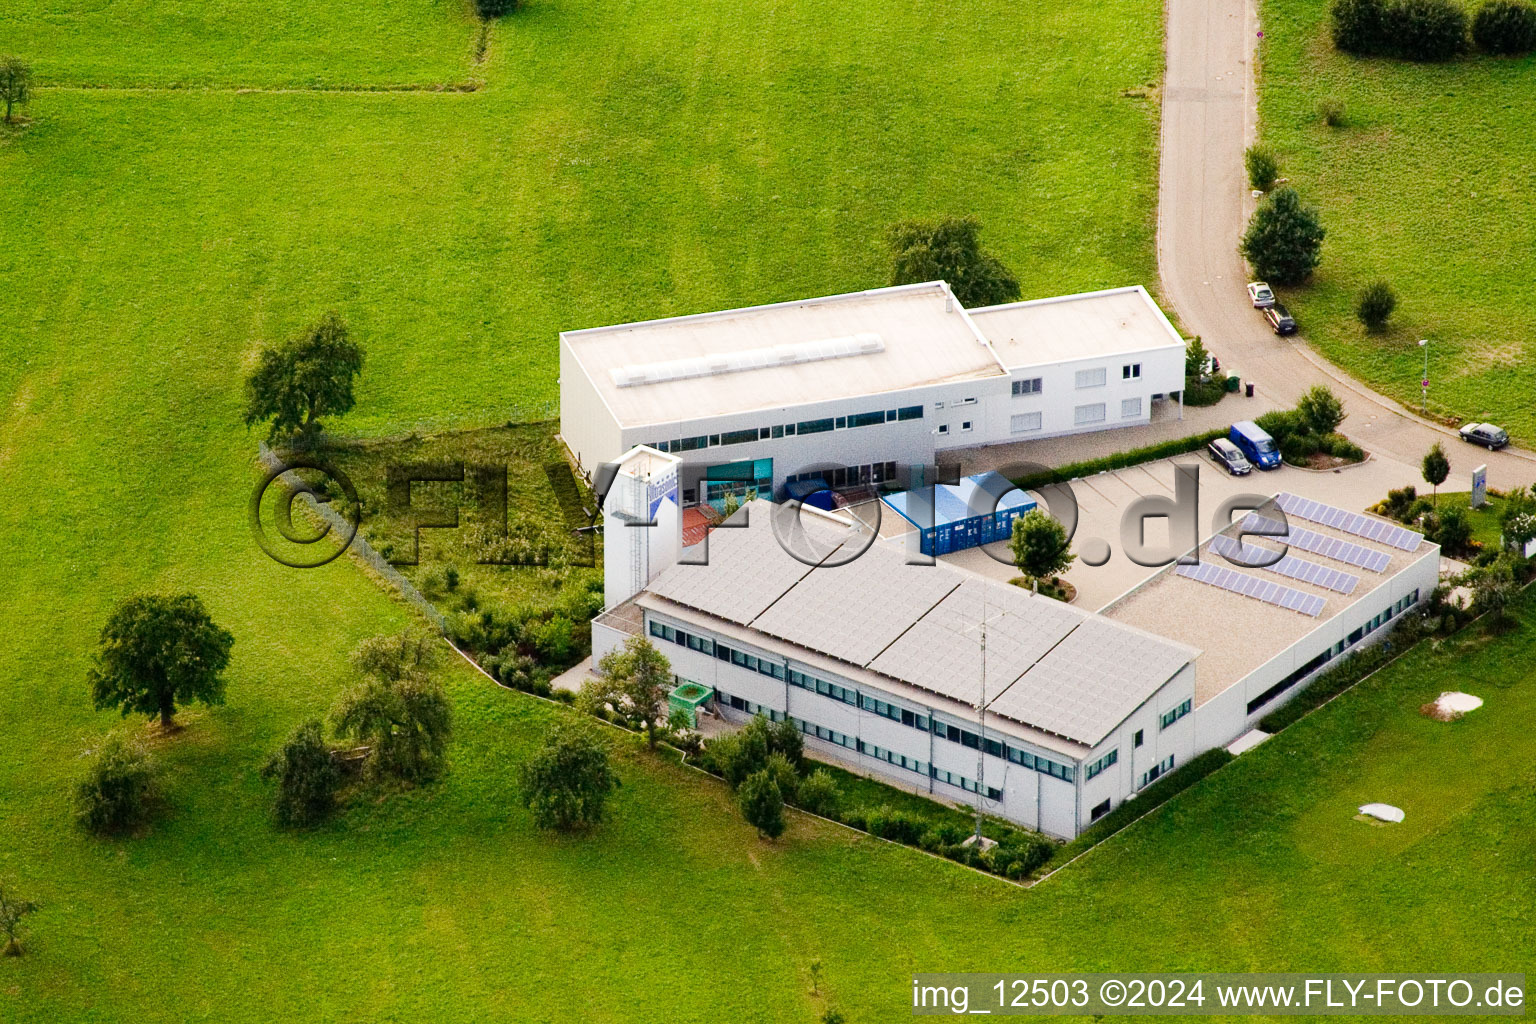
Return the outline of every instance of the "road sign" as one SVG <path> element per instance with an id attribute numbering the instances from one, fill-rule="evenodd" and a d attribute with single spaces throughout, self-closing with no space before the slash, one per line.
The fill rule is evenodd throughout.
<path id="1" fill-rule="evenodd" d="M 1486 504 L 1487 496 L 1487 465 L 1476 467 L 1472 475 L 1472 488 L 1470 502 L 1471 508 L 1481 508 Z"/>

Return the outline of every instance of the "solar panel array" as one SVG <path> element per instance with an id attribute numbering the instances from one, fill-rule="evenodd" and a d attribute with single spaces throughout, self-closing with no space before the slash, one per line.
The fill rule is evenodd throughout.
<path id="1" fill-rule="evenodd" d="M 1406 551 L 1416 551 L 1423 539 L 1423 535 L 1385 521 L 1334 507 L 1287 493 L 1281 493 L 1276 496 L 1276 503 L 1287 515 L 1291 515 Z"/>
<path id="2" fill-rule="evenodd" d="M 1289 527 L 1289 532 L 1275 532 L 1280 524 L 1275 520 L 1250 512 L 1245 518 L 1245 528 L 1253 532 L 1272 537 L 1296 548 L 1379 573 L 1384 572 L 1390 564 L 1390 556 L 1384 552 L 1294 526 Z"/>
<path id="3" fill-rule="evenodd" d="M 1358 576 L 1286 554 L 1271 562 L 1277 552 L 1254 545 L 1244 544 L 1235 538 L 1219 535 L 1212 539 L 1210 546 L 1215 553 L 1245 567 L 1260 568 L 1346 595 L 1351 594 L 1360 583 Z"/>
<path id="4" fill-rule="evenodd" d="M 1326 603 L 1322 597 L 1305 593 L 1261 578 L 1232 570 L 1208 562 L 1194 565 L 1180 565 L 1176 570 L 1178 575 L 1314 617 L 1320 615 Z"/>

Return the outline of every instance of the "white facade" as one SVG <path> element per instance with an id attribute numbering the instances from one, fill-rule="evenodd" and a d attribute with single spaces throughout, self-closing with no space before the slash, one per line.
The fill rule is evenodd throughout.
<path id="1" fill-rule="evenodd" d="M 647 445 L 683 459 L 683 500 L 701 500 L 696 481 L 712 467 L 754 463 L 750 479 L 778 486 L 822 468 L 832 486 L 883 483 L 914 465 L 933 465 L 946 450 L 1148 423 L 1154 400 L 1175 400 L 1183 385 L 1184 343 L 1140 286 L 964 311 L 941 281 L 807 301 L 561 334 L 561 436 L 586 475 L 638 444 Z"/>

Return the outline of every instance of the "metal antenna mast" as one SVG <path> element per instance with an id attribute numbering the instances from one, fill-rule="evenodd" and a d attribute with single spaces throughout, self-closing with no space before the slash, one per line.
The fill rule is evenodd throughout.
<path id="1" fill-rule="evenodd" d="M 987 590 L 988 584 L 981 584 L 982 608 L 980 620 L 974 629 L 979 633 L 980 668 L 978 697 L 974 705 L 977 714 L 978 728 L 978 758 L 976 780 L 975 844 L 979 850 L 982 842 L 983 797 L 985 793 L 984 762 L 986 748 L 985 729 L 987 666 L 987 628 L 993 618 L 988 616 Z M 995 618 L 1001 618 L 1005 613 L 1000 611 Z M 963 632 L 971 632 L 970 626 Z"/>

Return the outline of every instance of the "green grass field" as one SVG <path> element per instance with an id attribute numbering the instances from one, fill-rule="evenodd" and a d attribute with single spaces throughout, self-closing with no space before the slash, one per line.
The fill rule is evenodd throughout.
<path id="1" fill-rule="evenodd" d="M 1417 339 L 1430 338 L 1430 411 L 1450 418 L 1496 420 L 1529 447 L 1536 432 L 1536 307 L 1528 300 L 1529 282 L 1536 273 L 1536 198 L 1529 171 L 1536 162 L 1536 56 L 1505 60 L 1472 55 L 1441 66 L 1349 58 L 1332 50 L 1326 0 L 1261 3 L 1264 31 L 1259 112 L 1261 136 L 1280 154 L 1281 170 L 1320 211 L 1327 233 L 1322 264 L 1311 286 L 1286 293 L 1308 340 L 1332 361 L 1378 390 L 1417 409 L 1423 362 Z M 1389 331 L 1368 335 L 1353 315 L 1361 287 L 1379 277 L 1391 281 L 1401 301 Z M 1344 101 L 1346 122 L 1339 128 L 1326 127 L 1316 108 L 1325 96 Z"/>
<path id="2" fill-rule="evenodd" d="M 370 351 L 351 433 L 391 434 L 429 423 L 492 424 L 553 397 L 557 330 L 882 284 L 881 229 L 895 218 L 972 211 L 1033 296 L 1150 277 L 1155 111 L 1119 91 L 1157 78 L 1159 6 L 1142 0 L 1064 4 L 1041 15 L 993 2 L 920 8 L 835 1 L 787 7 L 535 3 L 495 31 L 484 66 L 469 66 L 473 27 L 462 11 L 419 3 L 317 10 L 223 6 L 217 34 L 200 28 L 205 9 L 71 5 L 8 12 L 6 47 L 33 55 L 44 83 L 117 86 L 349 84 L 487 80 L 478 93 L 43 88 L 26 127 L 0 137 L 0 632 L 0 868 L 42 904 L 24 959 L 0 961 L 0 1021 L 810 1021 L 828 999 L 862 1021 L 901 1014 L 914 969 L 1521 967 L 1535 946 L 1530 879 L 1535 622 L 1493 647 L 1411 662 L 1296 727 L 1031 893 L 844 830 L 797 820 L 783 843 L 760 844 L 716 782 L 625 748 L 614 821 L 582 842 L 537 835 L 513 799 L 513 770 L 557 710 L 457 667 L 448 674 L 461 729 L 442 785 L 381 803 L 363 800 L 313 836 L 272 831 L 256 766 L 301 717 L 322 713 L 349 679 L 345 657 L 362 637 L 400 627 L 407 613 L 344 559 L 308 573 L 280 567 L 259 552 L 244 521 L 257 437 L 239 424 L 241 371 L 256 349 L 336 307 Z M 101 843 L 70 825 L 69 791 L 87 749 L 119 721 L 90 709 L 84 677 L 97 630 L 117 600 L 139 589 L 195 589 L 236 639 L 227 707 L 185 715 L 189 729 L 163 750 L 171 809 L 143 840 Z M 1447 673 L 1463 673 L 1488 709 L 1450 728 L 1416 716 Z M 1403 828 L 1376 831 L 1349 818 L 1366 798 L 1408 807 Z M 808 996 L 808 963 L 825 961 L 824 998 Z"/>

